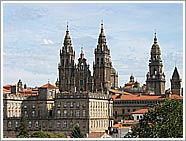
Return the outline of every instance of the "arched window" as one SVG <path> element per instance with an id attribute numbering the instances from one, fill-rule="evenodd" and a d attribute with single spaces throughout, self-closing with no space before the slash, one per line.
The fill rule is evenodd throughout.
<path id="1" fill-rule="evenodd" d="M 99 58 L 97 58 L 97 64 L 99 64 Z"/>
<path id="2" fill-rule="evenodd" d="M 8 123 L 8 127 L 11 128 L 12 124 L 10 120 Z"/>
<path id="3" fill-rule="evenodd" d="M 154 74 L 157 75 L 157 71 L 158 70 L 154 69 Z"/>
<path id="4" fill-rule="evenodd" d="M 61 111 L 59 109 L 57 112 L 57 118 L 60 118 L 61 116 Z"/>

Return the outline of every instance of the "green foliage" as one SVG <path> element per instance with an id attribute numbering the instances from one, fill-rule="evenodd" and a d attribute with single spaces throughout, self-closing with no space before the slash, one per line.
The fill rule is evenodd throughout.
<path id="1" fill-rule="evenodd" d="M 57 136 L 56 134 L 57 138 L 65 138 L 67 137 L 63 134 L 57 134 Z"/>
<path id="2" fill-rule="evenodd" d="M 65 138 L 67 137 L 63 134 L 55 134 L 51 132 L 37 131 L 39 132 L 35 132 L 30 136 L 33 138 Z"/>
<path id="3" fill-rule="evenodd" d="M 83 134 L 81 133 L 80 128 L 77 124 L 74 128 L 73 132 L 72 133 L 72 137 L 75 138 L 83 138 Z"/>
<path id="4" fill-rule="evenodd" d="M 18 133 L 17 137 L 20 138 L 29 138 L 28 128 L 26 122 L 26 120 L 24 116 L 22 116 L 20 121 L 20 125 L 17 129 Z"/>
<path id="5" fill-rule="evenodd" d="M 139 122 L 137 126 L 135 126 L 132 128 L 132 132 L 127 134 L 126 137 L 130 137 L 135 138 L 137 137 L 142 138 L 182 138 L 183 136 L 183 103 L 176 99 L 166 99 L 164 102 L 157 106 L 153 108 L 149 109 L 149 110 Z"/>
<path id="6" fill-rule="evenodd" d="M 39 132 L 35 132 L 30 136 L 33 138 L 48 138 L 47 134 L 42 131 L 37 131 Z"/>

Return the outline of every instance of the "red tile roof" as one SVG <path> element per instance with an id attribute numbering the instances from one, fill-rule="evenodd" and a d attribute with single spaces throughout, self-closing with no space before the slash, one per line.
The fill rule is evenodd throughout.
<path id="1" fill-rule="evenodd" d="M 36 87 L 31 90 L 38 91 L 38 87 Z"/>
<path id="2" fill-rule="evenodd" d="M 149 109 L 145 108 L 143 109 L 137 110 L 133 112 L 130 113 L 132 114 L 144 114 L 149 111 L 147 110 Z"/>
<path id="3" fill-rule="evenodd" d="M 129 82 L 124 85 L 131 85 L 131 86 L 135 84 L 135 82 Z"/>
<path id="4" fill-rule="evenodd" d="M 174 98 L 179 99 L 183 99 L 183 96 L 182 96 L 175 94 L 171 94 L 169 97 L 169 98 L 174 99 Z"/>
<path id="5" fill-rule="evenodd" d="M 132 88 L 132 85 L 128 86 L 123 87 L 125 88 Z"/>
<path id="6" fill-rule="evenodd" d="M 12 85 L 8 84 L 2 87 L 5 89 L 10 90 L 10 89 Z"/>
<path id="7" fill-rule="evenodd" d="M 49 83 L 46 84 L 40 87 L 43 88 L 48 88 L 53 89 L 57 89 L 57 87 Z"/>
<path id="8" fill-rule="evenodd" d="M 117 94 L 127 95 L 131 95 L 132 93 L 121 91 L 119 90 L 109 89 L 110 92 Z"/>
<path id="9" fill-rule="evenodd" d="M 131 126 L 123 126 L 123 125 L 119 123 L 120 124 L 116 124 L 111 127 L 115 128 L 131 128 Z"/>
<path id="10" fill-rule="evenodd" d="M 11 91 L 9 89 L 3 88 L 3 94 L 11 93 Z"/>
<path id="11" fill-rule="evenodd" d="M 165 99 L 165 95 L 159 95 L 161 96 L 153 95 L 139 95 L 130 93 L 127 95 L 121 95 L 121 97 L 117 97 L 119 96 L 115 94 L 116 95 L 112 95 L 112 97 L 115 101 L 120 100 L 161 100 Z M 173 94 L 168 97 L 171 99 L 175 99 L 173 98 L 179 99 L 183 99 L 183 96 L 177 95 L 178 94 Z"/>
<path id="12" fill-rule="evenodd" d="M 87 138 L 100 138 L 106 133 L 104 132 L 91 132 L 88 136 Z"/>
<path id="13" fill-rule="evenodd" d="M 148 95 L 143 95 L 131 94 L 129 95 L 123 95 L 119 98 L 118 99 L 117 95 L 113 95 L 112 98 L 115 100 L 161 100 L 164 98 L 162 96 Z"/>

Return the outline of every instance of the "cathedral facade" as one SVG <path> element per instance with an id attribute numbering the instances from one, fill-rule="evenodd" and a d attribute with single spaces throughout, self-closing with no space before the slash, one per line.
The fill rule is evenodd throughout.
<path id="1" fill-rule="evenodd" d="M 77 64 L 75 64 L 75 52 L 73 49 L 72 43 L 70 35 L 68 28 L 68 24 L 67 27 L 66 34 L 64 39 L 64 43 L 63 44 L 62 49 L 60 49 L 60 62 L 58 66 L 59 74 L 59 80 L 56 82 L 59 87 L 60 92 L 69 91 L 75 92 L 78 91 L 88 91 L 92 92 L 101 91 L 105 92 L 111 88 L 117 88 L 118 86 L 118 75 L 115 69 L 113 68 L 110 54 L 110 50 L 108 48 L 106 41 L 106 37 L 104 31 L 103 24 L 101 24 L 101 31 L 99 35 L 97 47 L 95 49 L 95 60 L 93 64 L 93 76 L 91 76 L 91 72 L 84 56 L 85 56 L 82 49 Z"/>

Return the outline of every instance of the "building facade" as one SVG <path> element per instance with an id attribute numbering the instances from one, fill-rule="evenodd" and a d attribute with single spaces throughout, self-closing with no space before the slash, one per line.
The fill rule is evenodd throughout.
<path id="1" fill-rule="evenodd" d="M 164 95 L 151 95 L 135 94 L 124 92 L 121 93 L 117 92 L 111 92 L 113 93 L 112 97 L 114 102 L 113 105 L 113 111 L 114 123 L 118 123 L 119 121 L 124 120 L 132 119 L 131 114 L 131 112 L 134 112 L 141 109 L 152 107 L 163 102 L 166 98 L 174 99 L 174 98 L 182 100 L 183 98 L 183 97 L 176 94 L 171 94 L 167 96 L 163 94 Z"/>
<path id="2" fill-rule="evenodd" d="M 71 135 L 72 132 L 75 125 L 79 125 L 80 128 L 85 137 L 92 132 L 103 132 L 113 125 L 113 119 L 112 115 L 113 109 L 113 102 L 110 95 L 108 95 L 101 93 L 93 93 L 85 91 L 81 92 L 60 92 L 56 86 L 55 86 L 48 83 L 38 88 L 38 94 L 29 94 L 25 95 L 17 93 L 12 93 L 4 94 L 3 101 L 3 106 L 4 104 L 3 111 L 3 132 L 4 136 L 14 137 L 18 134 L 17 129 L 20 125 L 20 121 L 22 116 L 26 117 L 26 122 L 29 132 L 32 133 L 41 129 L 41 127 L 43 131 L 50 131 L 57 134 L 61 133 L 67 135 Z"/>

